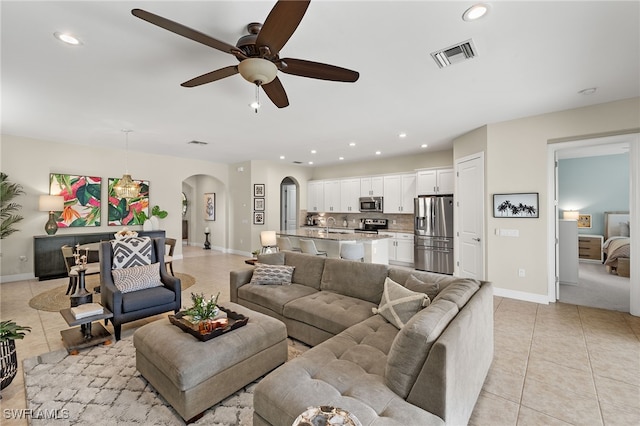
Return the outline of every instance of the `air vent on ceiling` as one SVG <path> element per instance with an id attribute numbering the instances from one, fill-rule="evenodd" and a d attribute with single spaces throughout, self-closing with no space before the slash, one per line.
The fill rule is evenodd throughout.
<path id="1" fill-rule="evenodd" d="M 294 161 L 291 163 L 296 164 L 304 164 L 300 161 Z"/>
<path id="2" fill-rule="evenodd" d="M 473 58 L 478 54 L 472 40 L 468 40 L 446 48 L 432 53 L 431 55 L 438 65 L 441 68 Z"/>
<path id="3" fill-rule="evenodd" d="M 199 141 L 195 140 L 191 140 L 193 141 L 189 141 L 188 144 L 199 145 L 208 145 L 208 142 Z"/>

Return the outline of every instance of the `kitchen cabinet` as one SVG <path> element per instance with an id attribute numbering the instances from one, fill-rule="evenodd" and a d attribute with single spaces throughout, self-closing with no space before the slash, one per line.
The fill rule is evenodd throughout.
<path id="1" fill-rule="evenodd" d="M 399 232 L 397 233 L 385 231 L 380 231 L 379 234 L 382 235 L 389 236 L 388 244 L 389 246 L 389 261 L 398 264 L 413 266 L 414 262 L 414 233 L 403 233 Z"/>
<path id="2" fill-rule="evenodd" d="M 324 183 L 324 212 L 336 213 L 341 211 L 341 199 L 340 190 L 341 184 L 340 180 L 325 180 Z"/>
<path id="3" fill-rule="evenodd" d="M 324 212 L 324 181 L 309 181 L 307 187 L 307 210 L 309 213 L 314 212 Z"/>
<path id="4" fill-rule="evenodd" d="M 384 201 L 383 212 L 388 214 L 399 213 L 412 214 L 414 209 L 414 199 L 416 195 L 416 174 L 405 174 L 403 175 L 394 175 L 384 176 Z"/>
<path id="5" fill-rule="evenodd" d="M 417 182 L 416 187 L 418 195 L 453 194 L 455 182 L 454 179 L 454 169 L 435 169 L 433 170 L 423 170 L 417 172 Z"/>
<path id="6" fill-rule="evenodd" d="M 357 178 L 351 179 L 342 179 L 340 182 L 340 195 L 341 199 L 340 206 L 340 212 L 349 213 L 359 213 L 359 201 L 361 185 L 361 179 Z"/>
<path id="7" fill-rule="evenodd" d="M 382 176 L 372 176 L 368 177 L 364 177 L 360 178 L 360 197 L 375 196 L 383 196 L 384 186 L 383 182 L 384 180 Z"/>

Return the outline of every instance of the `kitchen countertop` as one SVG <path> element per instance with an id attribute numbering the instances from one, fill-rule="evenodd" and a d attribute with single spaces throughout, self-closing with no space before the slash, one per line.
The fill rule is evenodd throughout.
<path id="1" fill-rule="evenodd" d="M 413 234 L 415 229 L 405 228 L 391 228 L 379 230 L 379 232 L 387 232 L 408 233 Z M 317 225 L 302 225 L 300 230 L 318 230 L 318 231 L 326 229 L 326 227 Z M 338 229 L 348 231 L 358 230 L 360 228 L 337 226 L 332 226 L 329 228 L 334 230 Z"/>
<path id="2" fill-rule="evenodd" d="M 307 228 L 299 228 L 295 230 L 281 230 L 277 232 L 278 235 L 296 237 L 316 239 L 340 241 L 371 241 L 375 240 L 388 239 L 388 236 L 377 234 L 342 232 L 325 232 L 323 228 L 305 227 Z"/>

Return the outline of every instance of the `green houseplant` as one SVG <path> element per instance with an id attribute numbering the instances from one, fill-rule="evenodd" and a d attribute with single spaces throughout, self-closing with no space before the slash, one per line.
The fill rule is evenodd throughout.
<path id="1" fill-rule="evenodd" d="M 9 320 L 0 322 L 0 390 L 5 388 L 11 383 L 15 376 L 18 368 L 15 341 L 17 339 L 23 339 L 27 332 L 31 332 L 31 327 L 17 325 L 13 320 Z"/>
<path id="2" fill-rule="evenodd" d="M 4 239 L 11 234 L 17 231 L 13 226 L 20 221 L 24 218 L 16 213 L 22 208 L 22 206 L 12 201 L 17 196 L 25 194 L 22 186 L 18 184 L 10 182 L 7 175 L 0 171 L 0 199 L 1 203 L 0 214 L 1 219 L 0 230 L 0 239 Z"/>

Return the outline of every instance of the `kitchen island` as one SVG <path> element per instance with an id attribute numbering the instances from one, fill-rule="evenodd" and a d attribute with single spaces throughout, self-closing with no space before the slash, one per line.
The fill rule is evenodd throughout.
<path id="1" fill-rule="evenodd" d="M 328 257 L 339 258 L 340 248 L 343 244 L 363 243 L 365 250 L 365 256 L 364 261 L 370 263 L 389 264 L 389 245 L 388 241 L 389 237 L 381 234 L 359 233 L 355 233 L 347 231 L 327 231 L 323 229 L 298 228 L 294 230 L 282 230 L 277 232 L 277 235 L 290 238 L 293 247 L 300 247 L 299 239 L 310 239 L 314 241 L 316 246 L 319 251 L 327 251 Z"/>

